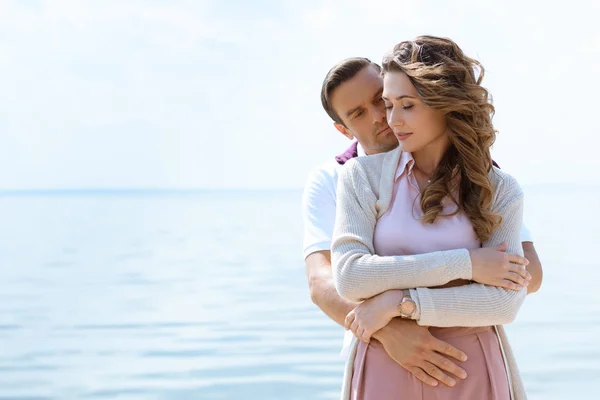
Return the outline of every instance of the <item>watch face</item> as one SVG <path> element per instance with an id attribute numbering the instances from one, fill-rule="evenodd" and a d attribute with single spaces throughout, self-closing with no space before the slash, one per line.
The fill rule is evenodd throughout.
<path id="1" fill-rule="evenodd" d="M 416 309 L 416 307 L 415 303 L 411 300 L 403 300 L 402 304 L 401 305 L 401 312 L 403 316 L 407 316 L 409 317 L 413 315 Z"/>

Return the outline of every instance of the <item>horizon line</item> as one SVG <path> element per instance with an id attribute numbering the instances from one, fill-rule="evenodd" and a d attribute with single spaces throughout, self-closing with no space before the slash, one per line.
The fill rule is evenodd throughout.
<path id="1" fill-rule="evenodd" d="M 107 187 L 99 187 L 97 188 L 37 188 L 15 189 L 0 189 L 0 196 L 7 195 L 36 195 L 45 194 L 49 195 L 54 194 L 145 194 L 204 194 L 212 192 L 272 192 L 295 191 L 303 190 L 300 188 L 207 188 L 186 188 L 150 187 L 117 187 L 113 188 Z"/>
<path id="2" fill-rule="evenodd" d="M 258 187 L 254 188 L 242 187 L 230 187 L 218 188 L 220 187 L 194 188 L 157 187 L 82 187 L 80 188 L 34 188 L 12 189 L 4 189 L 0 188 L 0 196 L 5 195 L 26 195 L 49 194 L 145 194 L 156 193 L 173 194 L 177 193 L 184 194 L 205 194 L 211 192 L 281 192 L 302 191 L 303 187 Z M 539 182 L 526 184 L 522 184 L 523 187 L 558 185 L 587 186 L 599 186 L 600 182 L 592 182 L 588 181 L 576 182 L 570 182 Z"/>

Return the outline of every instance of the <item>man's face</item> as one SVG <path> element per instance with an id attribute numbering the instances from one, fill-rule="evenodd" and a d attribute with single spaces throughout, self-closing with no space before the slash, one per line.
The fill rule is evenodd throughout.
<path id="1" fill-rule="evenodd" d="M 331 93 L 331 100 L 332 106 L 344 123 L 344 125 L 335 123 L 337 129 L 350 139 L 356 138 L 369 155 L 390 151 L 398 146 L 398 141 L 387 123 L 384 103 L 382 99 L 383 81 L 375 67 L 369 66 L 362 70 L 351 79 L 343 83 Z"/>

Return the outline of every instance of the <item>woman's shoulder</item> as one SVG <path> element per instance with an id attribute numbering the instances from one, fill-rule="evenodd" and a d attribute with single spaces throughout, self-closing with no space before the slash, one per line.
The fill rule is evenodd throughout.
<path id="1" fill-rule="evenodd" d="M 398 148 L 391 151 L 365 156 L 356 157 L 348 161 L 344 166 L 343 170 L 348 170 L 348 173 L 357 174 L 357 173 L 371 178 L 375 176 L 379 177 L 381 176 L 384 164 L 398 152 Z"/>
<path id="2" fill-rule="evenodd" d="M 380 186 L 383 180 L 382 175 L 388 171 L 390 165 L 394 164 L 394 160 L 396 160 L 398 150 L 393 150 L 390 152 L 372 155 L 357 157 L 350 160 L 345 164 L 340 172 L 340 177 L 341 185 L 348 187 L 352 186 L 355 190 L 359 190 L 372 193 L 378 196 L 381 189 Z"/>
<path id="3" fill-rule="evenodd" d="M 511 203 L 516 200 L 522 199 L 524 194 L 519 183 L 518 180 L 508 173 L 496 167 L 493 166 L 489 174 L 490 181 L 494 190 L 494 198 L 496 203 L 505 204 Z"/>

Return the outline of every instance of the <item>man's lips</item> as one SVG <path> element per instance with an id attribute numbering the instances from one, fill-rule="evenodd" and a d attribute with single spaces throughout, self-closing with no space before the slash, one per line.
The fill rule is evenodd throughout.
<path id="1" fill-rule="evenodd" d="M 390 129 L 389 125 L 388 127 L 385 128 L 378 132 L 377 131 L 377 135 L 381 135 L 380 134 L 388 132 Z"/>

